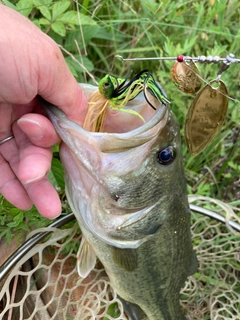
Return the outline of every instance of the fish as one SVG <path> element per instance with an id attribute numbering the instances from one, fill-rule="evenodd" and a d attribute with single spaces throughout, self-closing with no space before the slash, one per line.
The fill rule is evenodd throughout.
<path id="1" fill-rule="evenodd" d="M 76 123 L 69 120 L 61 110 L 54 106 L 46 105 L 47 114 L 62 140 L 60 148 L 60 156 L 65 171 L 66 193 L 70 205 L 80 226 L 84 239 L 81 243 L 78 256 L 78 270 L 81 277 L 86 277 L 95 265 L 97 258 L 101 261 L 110 280 L 111 285 L 122 301 L 126 312 L 130 320 L 181 320 L 186 319 L 179 303 L 180 291 L 188 277 L 197 271 L 198 263 L 192 244 L 190 228 L 190 212 L 187 195 L 187 190 L 182 157 L 179 124 L 168 104 L 155 101 L 156 111 L 150 107 L 142 92 L 134 99 L 128 102 L 128 108 L 134 108 L 147 119 L 146 123 L 139 122 L 135 124 L 133 115 L 110 110 L 107 118 L 109 124 L 106 128 L 106 132 L 89 132 Z M 88 98 L 97 89 L 94 85 L 80 84 Z M 116 125 L 111 126 L 111 121 L 115 121 Z"/>

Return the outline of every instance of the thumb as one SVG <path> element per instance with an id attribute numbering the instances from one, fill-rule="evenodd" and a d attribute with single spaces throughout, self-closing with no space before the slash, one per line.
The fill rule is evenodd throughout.
<path id="1" fill-rule="evenodd" d="M 51 39 L 50 42 L 52 41 L 51 52 L 48 51 L 48 62 L 47 69 L 43 58 L 39 62 L 45 65 L 43 66 L 40 65 L 39 72 L 38 94 L 43 98 L 49 102 L 53 104 L 62 110 L 70 120 L 74 121 L 81 125 L 83 124 L 87 110 L 88 104 L 87 99 L 83 91 L 71 73 L 57 44 Z"/>
<path id="2" fill-rule="evenodd" d="M 0 52 L 1 57 L 0 62 L 0 78 L 2 101 L 10 103 L 27 104 L 38 94 L 46 100 L 60 108 L 71 120 L 82 123 L 87 109 L 87 100 L 70 71 L 58 46 L 50 37 L 43 32 L 29 20 L 22 15 L 4 5 L 0 5 L 0 27 L 1 31 L 0 36 L 1 48 L 3 48 Z M 18 35 L 16 38 L 16 30 L 18 30 Z"/>

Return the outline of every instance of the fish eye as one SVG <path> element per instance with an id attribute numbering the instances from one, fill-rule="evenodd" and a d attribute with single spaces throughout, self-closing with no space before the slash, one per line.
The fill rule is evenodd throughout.
<path id="1" fill-rule="evenodd" d="M 175 150 L 173 146 L 168 146 L 157 153 L 157 157 L 160 164 L 165 165 L 171 164 L 174 160 L 176 156 L 176 154 Z"/>
<path id="2" fill-rule="evenodd" d="M 105 88 L 107 88 L 111 85 L 110 84 L 109 82 L 105 82 L 104 85 Z"/>

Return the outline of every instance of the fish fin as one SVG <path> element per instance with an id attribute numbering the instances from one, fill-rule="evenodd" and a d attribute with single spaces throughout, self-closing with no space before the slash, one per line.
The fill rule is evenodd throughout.
<path id="1" fill-rule="evenodd" d="M 118 296 L 118 297 L 120 300 L 122 302 L 124 311 L 131 320 L 147 320 L 147 316 L 146 315 L 138 305 L 127 301 Z"/>
<path id="2" fill-rule="evenodd" d="M 132 271 L 135 269 L 136 269 L 138 261 L 137 251 L 134 249 L 122 249 L 114 247 L 112 247 L 112 254 L 113 260 L 118 266 L 127 271 Z"/>
<path id="3" fill-rule="evenodd" d="M 191 260 L 189 268 L 189 275 L 191 275 L 195 274 L 198 270 L 198 262 L 197 257 L 195 252 L 193 251 L 191 258 Z"/>
<path id="4" fill-rule="evenodd" d="M 94 267 L 96 263 L 96 255 L 91 245 L 86 241 L 84 237 L 82 237 L 81 244 L 77 254 L 77 268 L 79 276 L 83 278 L 86 278 L 90 272 L 91 272 Z"/>

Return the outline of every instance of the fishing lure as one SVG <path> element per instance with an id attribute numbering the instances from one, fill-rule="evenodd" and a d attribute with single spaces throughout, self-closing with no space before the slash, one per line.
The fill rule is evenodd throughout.
<path id="1" fill-rule="evenodd" d="M 171 78 L 180 90 L 186 93 L 198 93 L 192 103 L 188 111 L 185 123 L 185 140 L 189 151 L 192 155 L 196 155 L 203 151 L 213 140 L 219 131 L 227 114 L 229 97 L 227 88 L 223 81 L 220 80 L 222 73 L 228 69 L 231 64 L 240 63 L 240 59 L 236 59 L 233 54 L 228 54 L 225 59 L 217 56 L 205 56 L 191 57 L 180 55 L 176 57 L 165 57 L 143 58 L 129 58 L 125 59 L 120 56 L 115 56 L 125 61 L 158 60 L 176 60 L 171 70 Z M 202 79 L 196 63 L 218 64 L 216 63 L 222 62 L 216 78 L 208 83 L 199 91 Z"/>
<path id="2" fill-rule="evenodd" d="M 88 112 L 84 124 L 84 128 L 89 129 L 91 126 L 91 131 L 102 131 L 108 108 L 115 110 L 124 112 L 138 116 L 144 122 L 145 122 L 144 118 L 136 111 L 131 109 L 126 109 L 124 108 L 128 102 L 132 100 L 142 92 L 148 104 L 156 111 L 156 108 L 150 99 L 149 93 L 159 102 L 165 105 L 170 102 L 165 93 L 155 80 L 150 71 L 146 69 L 141 71 L 128 81 L 128 77 L 124 78 L 118 78 L 108 74 L 100 80 L 98 90 L 94 92 L 90 99 Z"/>
<path id="3" fill-rule="evenodd" d="M 125 106 L 127 102 L 135 98 L 139 93 L 143 91 L 146 100 L 151 107 L 156 110 L 155 106 L 151 103 L 146 92 L 150 92 L 160 103 L 165 104 L 170 102 L 161 88 L 157 84 L 149 70 L 144 70 L 136 74 L 128 83 L 126 78 L 125 80 L 121 78 L 117 78 L 113 76 L 106 75 L 99 83 L 99 90 L 102 95 L 111 100 L 112 109 L 117 110 L 121 109 Z M 127 110 L 121 110 L 123 111 L 131 113 L 132 110 L 125 109 Z"/>

